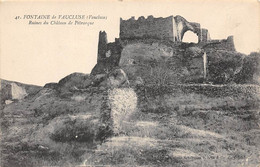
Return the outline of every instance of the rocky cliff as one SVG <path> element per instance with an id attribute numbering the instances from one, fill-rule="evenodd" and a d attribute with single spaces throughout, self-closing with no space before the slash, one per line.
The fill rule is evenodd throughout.
<path id="1" fill-rule="evenodd" d="M 143 16 L 136 20 L 132 18 L 128 20 L 120 20 L 120 37 L 111 43 L 107 43 L 107 36 L 106 32 L 100 32 L 99 36 L 98 53 L 98 60 L 96 65 L 91 72 L 91 75 L 110 73 L 116 68 L 120 68 L 124 70 L 133 85 L 135 82 L 136 78 L 141 79 L 144 84 L 165 84 L 188 83 L 194 83 L 211 82 L 216 84 L 236 82 L 241 83 L 238 77 L 244 63 L 245 54 L 240 53 L 235 51 L 234 40 L 232 36 L 222 40 L 212 40 L 209 36 L 208 30 L 201 28 L 199 23 L 188 22 L 185 18 L 178 16 L 170 16 L 166 18 L 155 18 L 150 16 L 146 20 Z M 188 31 L 193 31 L 198 37 L 198 43 L 181 43 L 184 33 Z M 164 29 L 162 31 L 160 27 Z"/>
<path id="2" fill-rule="evenodd" d="M 169 41 L 152 39 L 142 40 L 125 40 L 123 41 L 119 39 L 117 43 L 112 43 L 108 45 L 118 45 L 117 47 L 113 47 L 113 50 L 107 48 L 106 53 L 110 53 L 109 57 L 105 56 L 97 62 L 91 73 L 92 75 L 108 73 L 112 71 L 115 68 L 122 68 L 127 74 L 130 80 L 134 82 L 134 77 L 141 77 L 144 81 L 144 83 L 151 84 L 155 84 L 151 77 L 157 75 L 154 73 L 165 73 L 167 82 L 164 83 L 199 83 L 203 82 L 226 83 L 236 81 L 235 77 L 240 71 L 242 69 L 243 61 L 246 55 L 235 51 L 232 39 L 230 36 L 227 40 L 214 41 L 196 44 L 194 43 L 178 43 Z M 206 62 L 203 62 L 203 56 L 205 52 L 207 57 Z M 205 71 L 205 67 L 208 74 L 204 75 Z M 229 68 L 228 63 L 231 63 Z M 232 70 L 230 69 L 232 65 Z"/>

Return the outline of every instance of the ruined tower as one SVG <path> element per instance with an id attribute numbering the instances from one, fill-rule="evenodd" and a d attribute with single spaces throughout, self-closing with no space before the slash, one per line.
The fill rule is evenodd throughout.
<path id="1" fill-rule="evenodd" d="M 105 54 L 106 56 L 107 44 L 107 35 L 105 31 L 100 31 L 99 34 L 98 48 L 98 52 L 97 61 L 99 61 L 106 57 Z"/>

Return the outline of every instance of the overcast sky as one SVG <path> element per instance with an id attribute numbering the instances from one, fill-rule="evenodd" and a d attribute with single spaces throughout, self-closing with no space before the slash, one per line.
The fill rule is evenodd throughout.
<path id="1" fill-rule="evenodd" d="M 57 3 L 53 2 L 33 2 L 2 2 L 0 5 L 1 19 L 0 30 L 0 52 L 1 60 L 0 78 L 31 84 L 42 85 L 49 82 L 57 82 L 62 78 L 71 73 L 76 72 L 89 73 L 96 63 L 97 55 L 98 33 L 101 29 L 106 31 L 110 42 L 119 37 L 119 18 L 127 19 L 134 15 L 135 17 L 152 15 L 155 17 L 166 17 L 172 15 L 181 15 L 189 21 L 201 23 L 201 27 L 209 29 L 211 39 L 225 39 L 230 35 L 234 35 L 235 45 L 237 51 L 248 54 L 252 51 L 259 51 L 260 45 L 260 7 L 257 0 L 222 0 L 215 2 L 207 0 L 199 1 L 192 0 L 192 1 L 183 0 L 179 1 L 123 1 L 110 1 L 67 2 L 61 2 Z M 28 25 L 28 20 L 15 20 L 15 16 L 34 15 L 36 14 L 55 15 L 96 15 L 107 16 L 107 20 L 96 20 L 93 26 L 80 25 L 76 26 L 54 25 Z M 185 39 L 189 40 L 188 34 Z"/>

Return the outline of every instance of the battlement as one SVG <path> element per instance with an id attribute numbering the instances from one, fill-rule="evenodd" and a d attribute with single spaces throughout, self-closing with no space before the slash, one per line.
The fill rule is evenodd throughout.
<path id="1" fill-rule="evenodd" d="M 208 30 L 206 29 L 201 29 L 201 27 L 199 23 L 192 22 L 188 22 L 186 19 L 181 16 L 178 15 L 174 17 L 175 16 L 170 16 L 165 18 L 159 17 L 160 18 L 155 18 L 151 15 L 146 18 L 142 16 L 140 17 L 136 20 L 135 17 L 131 17 L 131 18 L 127 20 L 122 20 L 124 19 L 120 18 L 120 39 L 124 40 L 131 39 L 148 39 L 148 38 L 165 40 L 181 42 L 185 33 L 185 32 L 190 31 L 189 30 L 193 32 L 198 36 L 198 42 L 210 40 Z"/>
<path id="2" fill-rule="evenodd" d="M 137 39 L 146 38 L 163 39 L 173 41 L 173 16 L 170 16 L 165 18 L 159 17 L 161 18 L 154 18 L 153 16 L 149 16 L 145 19 L 146 18 L 142 16 L 137 19 L 136 21 L 134 17 L 132 17 L 127 20 L 122 20 L 124 19 L 120 18 L 120 37 L 122 40 L 127 39 Z"/>

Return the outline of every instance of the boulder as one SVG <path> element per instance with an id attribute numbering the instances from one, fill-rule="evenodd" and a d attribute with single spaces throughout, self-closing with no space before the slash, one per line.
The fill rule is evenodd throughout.
<path id="1" fill-rule="evenodd" d="M 96 86 L 98 86 L 101 82 L 105 80 L 107 75 L 105 74 L 96 74 L 98 75 L 94 75 L 92 79 L 91 85 L 95 87 Z"/>
<path id="2" fill-rule="evenodd" d="M 134 85 L 143 85 L 144 83 L 143 79 L 141 77 L 137 77 L 134 83 Z"/>
<path id="3" fill-rule="evenodd" d="M 44 88 L 57 89 L 58 88 L 58 84 L 53 82 L 49 83 L 48 83 L 44 85 Z"/>
<path id="4" fill-rule="evenodd" d="M 160 73 L 166 70 L 167 63 L 167 60 L 173 56 L 173 48 L 162 43 L 158 42 L 153 42 L 149 44 L 141 42 L 136 42 L 138 43 L 129 44 L 125 46 L 122 52 L 120 62 L 119 60 L 119 65 L 126 73 L 130 82 L 135 85 L 135 81 L 136 81 L 138 77 L 142 77 L 143 83 L 153 83 L 157 84 L 158 78 L 154 78 L 155 74 Z M 156 76 L 160 76 L 161 75 L 156 75 Z M 160 69 L 160 71 L 157 70 Z"/>
<path id="5" fill-rule="evenodd" d="M 13 103 L 15 101 L 9 100 L 5 100 L 5 104 L 7 105 Z"/>
<path id="6" fill-rule="evenodd" d="M 78 89 L 82 89 L 87 87 L 90 86 L 92 81 L 91 80 L 89 75 L 88 74 L 78 73 L 73 73 L 65 77 L 58 82 L 57 88 L 59 92 L 69 92 L 75 90 L 75 86 Z"/>
<path id="7" fill-rule="evenodd" d="M 121 69 L 116 69 L 114 70 L 105 77 L 107 78 L 98 85 L 102 87 L 113 88 L 124 87 L 129 85 L 128 79 L 126 73 Z"/>

